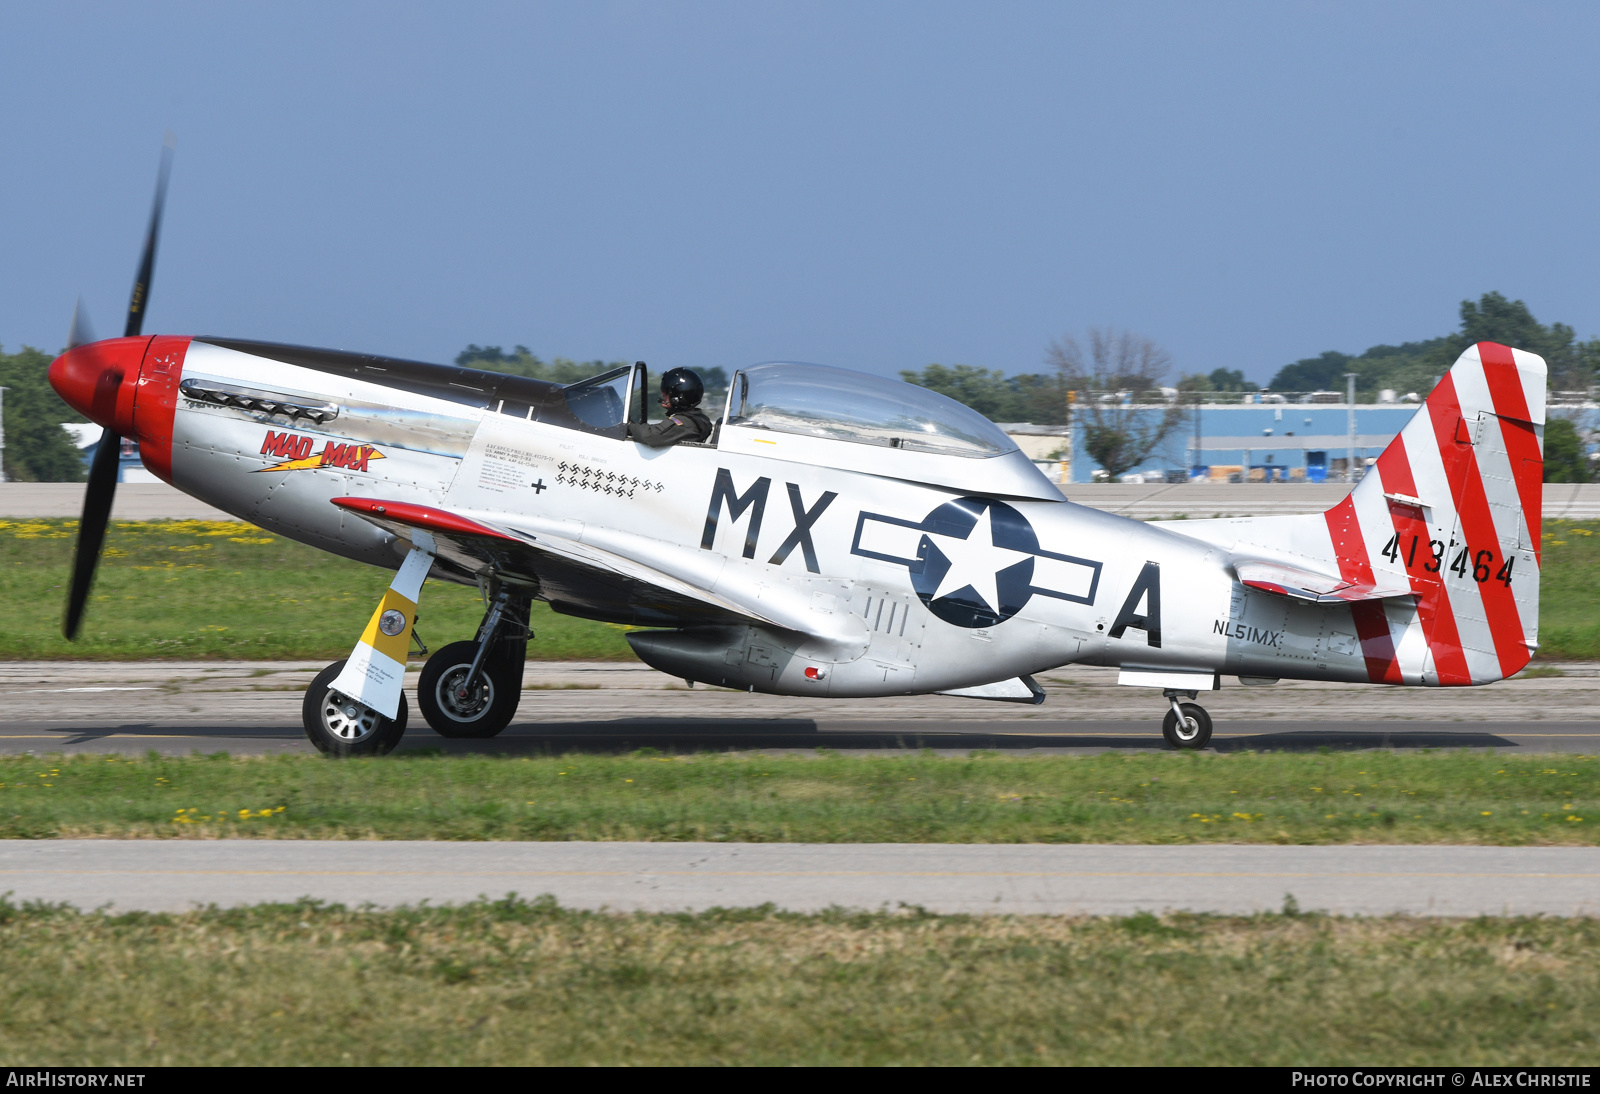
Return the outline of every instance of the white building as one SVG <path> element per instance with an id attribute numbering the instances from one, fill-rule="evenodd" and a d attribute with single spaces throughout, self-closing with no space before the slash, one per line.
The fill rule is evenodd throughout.
<path id="1" fill-rule="evenodd" d="M 118 483 L 156 483 L 162 481 L 144 467 L 136 443 L 130 439 L 123 437 L 119 462 Z M 97 447 L 103 433 L 103 427 L 93 423 L 64 423 L 62 428 L 72 435 L 74 444 L 82 453 L 86 470 L 92 462 Z"/>

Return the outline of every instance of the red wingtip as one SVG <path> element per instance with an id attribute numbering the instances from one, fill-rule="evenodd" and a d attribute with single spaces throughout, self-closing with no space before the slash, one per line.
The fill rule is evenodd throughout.
<path id="1" fill-rule="evenodd" d="M 441 509 L 413 503 L 390 501 L 365 497 L 347 497 L 332 498 L 332 504 L 380 522 L 390 522 L 441 534 L 484 536 L 516 542 L 515 538 L 484 525 Z"/>

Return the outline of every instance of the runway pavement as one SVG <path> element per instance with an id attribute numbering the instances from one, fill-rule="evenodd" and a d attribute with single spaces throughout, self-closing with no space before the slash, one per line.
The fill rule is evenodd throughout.
<path id="1" fill-rule="evenodd" d="M 1341 502 L 1352 488 L 1347 484 L 1328 483 L 1244 484 L 1187 483 L 1177 484 L 1117 484 L 1074 484 L 1062 488 L 1070 500 L 1120 515 L 1149 520 L 1175 518 L 1200 519 L 1221 516 L 1253 516 L 1321 512 Z M 1593 520 L 1600 516 L 1600 484 L 1546 484 L 1543 493 L 1543 519 Z"/>
<path id="2" fill-rule="evenodd" d="M 1349 485 L 1333 483 L 1241 484 L 1117 484 L 1070 484 L 1063 490 L 1072 501 L 1139 519 L 1197 518 L 1319 512 L 1337 504 L 1349 491 Z M 127 483 L 118 487 L 112 513 L 114 520 L 185 519 L 235 519 L 163 483 Z M 0 519 L 39 517 L 76 517 L 81 513 L 84 484 L 65 483 L 0 483 Z M 1543 519 L 1595 519 L 1600 516 L 1600 484 L 1544 484 Z"/>
<path id="3" fill-rule="evenodd" d="M 639 663 L 530 662 L 518 719 L 500 737 L 489 741 L 450 741 L 438 736 L 414 713 L 401 747 L 464 753 L 523 753 L 630 750 L 648 745 L 663 750 L 895 750 L 907 748 L 1065 752 L 1165 748 L 1158 729 L 1165 707 L 1158 691 L 1116 686 L 1116 670 L 1070 667 L 1043 675 L 1048 700 L 1040 707 L 929 696 L 858 700 L 799 699 L 686 686 Z M 301 694 L 321 664 L 270 662 L 25 662 L 0 665 L 0 752 L 307 752 L 300 721 Z M 1242 687 L 1226 677 L 1224 689 L 1201 697 L 1216 722 L 1215 749 L 1491 748 L 1524 751 L 1600 752 L 1600 724 L 1593 702 L 1600 664 L 1539 665 L 1544 675 L 1470 689 L 1398 689 L 1378 686 L 1287 682 L 1271 687 Z"/>
<path id="4" fill-rule="evenodd" d="M 414 718 L 398 751 L 431 750 L 454 754 L 538 755 L 577 752 L 625 752 L 649 746 L 668 753 L 699 750 L 785 752 L 825 748 L 855 752 L 915 749 L 965 753 L 975 749 L 1040 753 L 1080 753 L 1167 748 L 1158 725 L 1107 721 L 1038 720 L 1000 729 L 990 720 L 864 720 L 795 717 L 766 719 L 684 717 L 529 723 L 516 724 L 491 741 L 445 740 Z M 1279 751 L 1483 748 L 1538 752 L 1600 753 L 1600 728 L 1593 723 L 1494 723 L 1410 722 L 1387 727 L 1335 726 L 1291 719 L 1274 722 L 1233 722 L 1219 728 L 1211 744 L 1212 751 Z M 311 752 L 299 722 L 285 718 L 272 725 L 163 724 L 121 721 L 99 726 L 9 722 L 0 727 L 0 753 L 227 753 L 236 755 Z"/>
<path id="5" fill-rule="evenodd" d="M 1354 914 L 1600 914 L 1600 848 L 848 845 L 408 843 L 398 841 L 0 841 L 0 893 L 85 907 L 166 908 L 311 898 L 378 905 L 549 893 L 572 907 L 675 909 L 772 902 L 795 909 L 915 904 L 946 912 L 1125 913 L 1174 909 L 1234 913 L 1277 910 L 1290 893 L 1302 908 Z M 621 750 L 884 751 L 917 748 L 1055 753 L 1159 748 L 1160 693 L 1116 686 L 1112 669 L 1068 668 L 1044 676 L 1048 702 L 1035 707 L 927 696 L 832 702 L 694 689 L 636 663 L 533 663 L 526 667 L 520 718 L 494 741 L 447 741 L 415 718 L 401 748 L 467 753 L 530 753 Z M 0 753 L 309 753 L 299 724 L 300 696 L 319 664 L 230 662 L 40 663 L 0 664 Z M 1217 751 L 1246 749 L 1481 748 L 1600 753 L 1600 726 L 1591 705 L 1600 664 L 1570 664 L 1482 689 L 1426 690 L 1296 683 L 1264 688 L 1229 686 L 1204 698 L 1218 723 Z"/>
<path id="6" fill-rule="evenodd" d="M 413 712 L 401 749 L 441 749 L 447 752 L 524 753 L 627 750 L 650 745 L 662 750 L 985 749 L 1085 752 L 1164 748 L 1159 725 L 1166 706 L 1157 690 L 1117 687 L 1115 670 L 1072 667 L 1045 674 L 1046 702 L 1039 707 L 938 696 L 901 696 L 882 699 L 801 699 L 686 686 L 637 662 L 530 662 L 523 675 L 522 705 L 512 726 L 493 741 L 445 741 Z M 301 728 L 301 695 L 320 665 L 297 662 L 146 662 L 7 662 L 0 667 L 0 752 L 303 752 L 309 748 Z M 1600 664 L 1541 666 L 1547 677 L 1519 678 L 1483 688 L 1433 689 L 1306 683 L 1245 689 L 1224 677 L 1224 689 L 1201 697 L 1216 724 L 1213 749 L 1512 749 L 1530 752 L 1600 752 L 1600 718 L 1595 717 L 1594 696 Z"/>
<path id="7" fill-rule="evenodd" d="M 114 498 L 111 519 L 119 521 L 170 519 L 233 520 L 237 518 L 203 503 L 164 483 L 123 483 L 118 485 Z M 0 487 L 0 519 L 37 518 L 74 518 L 80 517 L 86 485 L 82 483 L 2 483 Z"/>
<path id="8" fill-rule="evenodd" d="M 1415 846 L 1071 846 L 1053 845 L 359 842 L 0 840 L 0 889 L 13 899 L 69 903 L 85 910 L 180 910 L 205 903 L 227 906 L 307 897 L 350 904 L 457 903 L 514 892 L 528 898 L 549 893 L 567 907 L 667 911 L 774 904 L 794 911 L 915 905 L 946 913 L 1125 914 L 1174 910 L 1234 914 L 1281 910 L 1289 895 L 1303 911 L 1372 915 L 1591 915 L 1600 913 L 1600 848 L 1516 848 Z"/>

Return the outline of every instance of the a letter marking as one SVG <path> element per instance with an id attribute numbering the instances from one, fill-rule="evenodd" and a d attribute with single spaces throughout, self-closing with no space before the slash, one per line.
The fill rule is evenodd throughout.
<path id="1" fill-rule="evenodd" d="M 788 495 L 796 526 L 769 561 L 770 565 L 782 565 L 797 545 L 801 548 L 807 571 L 820 574 L 820 570 L 811 535 L 811 529 L 829 505 L 837 496 L 836 492 L 826 491 L 809 511 L 805 509 L 799 485 L 787 482 Z"/>
<path id="2" fill-rule="evenodd" d="M 726 502 L 731 521 L 737 521 L 753 505 L 753 511 L 747 529 L 742 557 L 754 558 L 771 479 L 762 476 L 741 496 L 736 493 L 730 472 L 725 468 L 719 468 L 708 508 L 700 547 L 705 550 L 713 549 L 722 504 Z"/>
<path id="3" fill-rule="evenodd" d="M 1157 648 L 1161 647 L 1160 564 L 1148 560 L 1132 587 L 1109 633 L 1110 638 L 1121 638 L 1128 626 L 1132 626 L 1146 631 L 1148 646 Z M 1143 613 L 1138 610 L 1142 602 L 1145 606 Z"/>

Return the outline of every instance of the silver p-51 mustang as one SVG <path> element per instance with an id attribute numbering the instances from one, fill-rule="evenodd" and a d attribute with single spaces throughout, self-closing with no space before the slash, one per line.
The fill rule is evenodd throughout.
<path id="1" fill-rule="evenodd" d="M 320 674 L 305 697 L 305 729 L 314 745 L 332 753 L 387 753 L 405 729 L 404 667 L 421 585 L 428 575 L 482 588 L 487 610 L 476 637 L 436 651 L 422 673 L 417 700 L 430 726 L 448 737 L 490 737 L 509 723 L 518 705 L 530 602 L 539 598 L 563 613 L 639 626 L 627 639 L 646 664 L 691 681 L 786 695 L 864 697 L 924 693 L 1042 702 L 1033 674 L 1068 664 L 1120 666 L 1120 682 L 1159 689 L 1165 700 L 1164 736 L 1176 748 L 1204 747 L 1212 721 L 1194 700 L 1226 675 L 1440 686 L 1489 683 L 1520 671 L 1536 648 L 1545 366 L 1538 356 L 1487 342 L 1468 349 L 1348 498 L 1323 514 L 1146 524 L 1069 502 L 997 427 L 969 408 L 914 385 L 815 364 L 763 364 L 737 371 L 710 439 L 654 449 L 627 438 L 627 424 L 644 420 L 647 392 L 642 364 L 564 386 L 477 370 L 233 339 L 141 335 L 157 222 L 154 218 L 125 337 L 74 345 L 51 365 L 50 380 L 63 399 L 106 429 L 91 475 L 66 626 L 76 632 L 109 513 L 119 436 L 137 439 L 146 467 L 184 492 L 275 533 L 397 573 L 350 656 Z"/>

